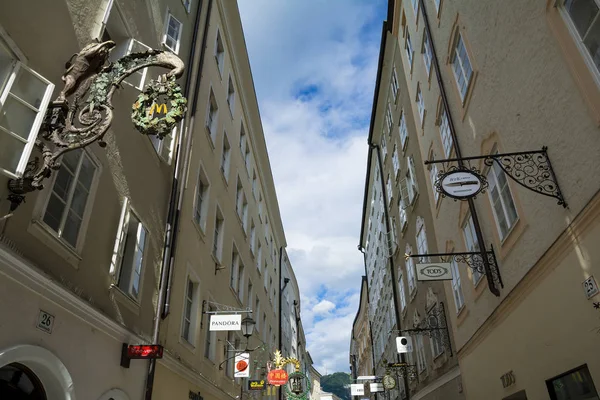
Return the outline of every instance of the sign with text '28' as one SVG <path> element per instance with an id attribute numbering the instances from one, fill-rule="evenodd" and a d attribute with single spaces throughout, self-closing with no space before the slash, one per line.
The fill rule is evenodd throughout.
<path id="1" fill-rule="evenodd" d="M 211 315 L 210 320 L 210 331 L 230 331 L 241 330 L 241 314 L 233 314 L 231 315 Z"/>
<path id="2" fill-rule="evenodd" d="M 449 280 L 452 280 L 452 271 L 450 263 L 422 263 L 416 264 L 417 276 L 417 281 Z"/>

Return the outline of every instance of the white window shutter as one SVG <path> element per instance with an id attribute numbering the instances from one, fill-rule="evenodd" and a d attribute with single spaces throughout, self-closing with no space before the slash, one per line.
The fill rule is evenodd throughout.
<path id="1" fill-rule="evenodd" d="M 127 228 L 129 220 L 129 199 L 125 196 L 123 203 L 117 232 L 116 239 L 113 251 L 109 273 L 111 276 L 115 276 L 119 268 L 123 254 L 123 250 L 125 238 L 127 232 Z"/>

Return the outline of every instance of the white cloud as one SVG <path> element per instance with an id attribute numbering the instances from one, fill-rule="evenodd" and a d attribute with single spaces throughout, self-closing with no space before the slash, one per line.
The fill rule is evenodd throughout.
<path id="1" fill-rule="evenodd" d="M 262 120 L 288 245 L 288 251 L 301 291 L 302 319 L 310 353 L 319 372 L 348 371 L 348 355 L 351 326 L 357 310 L 361 279 L 364 269 L 362 255 L 357 249 L 363 198 L 367 148 L 366 142 L 376 71 L 382 22 L 387 8 L 386 0 L 332 0 L 322 1 L 238 0 L 261 112 Z"/>

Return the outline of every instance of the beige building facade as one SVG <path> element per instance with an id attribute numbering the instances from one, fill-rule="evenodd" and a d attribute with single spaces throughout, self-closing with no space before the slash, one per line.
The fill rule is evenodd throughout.
<path id="1" fill-rule="evenodd" d="M 558 199 L 543 196 L 525 187 L 540 176 L 531 163 L 523 169 L 535 179 L 520 184 L 505 173 L 498 163 L 486 164 L 479 158 L 466 164 L 479 170 L 488 182 L 488 188 L 470 203 L 442 197 L 429 203 L 439 253 L 493 251 L 496 257 L 501 282 L 460 263 L 453 281 L 445 283 L 449 319 L 454 334 L 464 392 L 467 399 L 598 399 L 600 368 L 597 356 L 600 297 L 595 289 L 600 272 L 598 265 L 600 142 L 598 136 L 600 87 L 598 23 L 598 1 L 525 1 L 513 4 L 470 1 L 395 1 L 392 33 L 400 44 L 403 73 L 399 79 L 406 81 L 414 119 L 420 122 L 416 136 L 422 160 L 437 160 L 541 150 L 545 145 L 558 185 L 569 208 L 557 204 Z M 431 176 L 424 189 L 430 200 L 438 196 L 432 187 L 439 173 L 457 161 L 418 166 Z M 502 159 L 509 168 L 525 165 L 511 156 Z"/>
<path id="2" fill-rule="evenodd" d="M 359 308 L 353 323 L 350 350 L 350 366 L 352 378 L 355 379 L 359 376 L 366 376 L 372 374 L 373 370 L 373 353 L 370 323 L 368 316 L 368 288 L 366 275 L 362 279 L 359 304 Z"/>

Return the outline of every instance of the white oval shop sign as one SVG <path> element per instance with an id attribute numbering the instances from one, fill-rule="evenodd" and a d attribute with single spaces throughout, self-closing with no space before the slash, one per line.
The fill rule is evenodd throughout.
<path id="1" fill-rule="evenodd" d="M 450 197 L 458 199 L 465 199 L 476 195 L 483 189 L 483 178 L 475 172 L 463 170 L 459 170 L 446 173 L 441 180 L 441 189 L 444 194 Z"/>
<path id="2" fill-rule="evenodd" d="M 450 263 L 430 263 L 426 264 L 416 264 L 417 276 L 417 280 L 421 281 L 442 280 L 452 280 L 452 272 Z"/>

